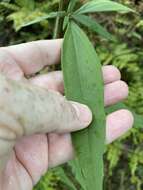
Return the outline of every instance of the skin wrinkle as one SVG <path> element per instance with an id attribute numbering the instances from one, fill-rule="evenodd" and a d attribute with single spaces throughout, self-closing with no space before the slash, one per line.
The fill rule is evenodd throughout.
<path id="1" fill-rule="evenodd" d="M 36 134 L 29 137 L 25 137 L 19 141 L 19 143 L 15 146 L 16 154 L 18 158 L 29 172 L 33 180 L 33 184 L 35 184 L 37 183 L 39 179 L 39 175 L 43 175 L 47 170 L 48 166 L 48 151 L 47 136 L 46 134 L 42 135 L 43 134 Z M 33 142 L 34 142 L 34 144 L 30 143 Z M 28 153 L 27 151 L 29 151 L 29 155 Z"/>
<path id="2" fill-rule="evenodd" d="M 5 60 L 9 61 L 8 62 L 8 64 L 7 66 L 5 61 L 3 61 L 1 64 L 2 67 L 0 69 L 1 74 L 3 71 L 5 75 L 6 74 L 7 77 L 9 77 L 9 74 L 8 76 L 9 72 L 10 72 L 13 71 L 12 76 L 9 78 L 14 78 L 15 80 L 18 79 L 18 80 L 24 77 L 24 73 L 23 73 L 21 68 L 20 65 L 17 65 L 16 57 L 15 59 L 14 56 L 9 52 L 7 48 L 3 47 L 5 48 L 1 48 L 0 51 L 1 52 L 0 57 L 2 57 L 1 54 L 3 53 L 5 57 Z M 8 74 L 4 71 L 6 70 L 7 72 L 8 65 L 12 65 L 11 66 L 11 68 L 12 68 L 16 70 L 12 70 L 8 69 L 8 72 L 9 70 Z M 18 77 L 19 78 L 15 78 L 15 73 Z M 1 59 L 0 61 L 1 63 Z"/>
<path id="3" fill-rule="evenodd" d="M 53 99 L 53 96 L 51 96 L 49 102 L 50 102 L 54 105 L 54 104 L 58 106 L 54 106 L 54 109 L 53 111 L 55 115 L 57 118 L 56 120 L 52 120 L 55 118 L 51 117 L 51 121 L 50 119 L 49 124 L 50 126 L 50 123 L 56 123 L 54 124 L 55 128 L 54 130 L 54 127 L 52 131 L 57 132 L 58 132 L 59 128 L 60 130 L 62 126 L 63 127 L 60 122 L 59 124 L 57 121 L 64 120 L 67 118 L 63 118 L 63 110 L 69 110 L 68 109 L 68 108 L 66 109 L 65 98 L 58 93 L 57 92 L 55 93 L 59 96 L 58 103 L 57 101 L 54 97 Z M 64 109 L 63 107 L 64 104 Z M 61 110 L 60 112 L 58 111 Z M 58 125 L 58 129 L 57 127 Z"/>
<path id="4" fill-rule="evenodd" d="M 13 52 L 13 48 L 12 47 L 14 46 L 10 46 L 10 47 L 7 48 L 6 46 L 4 49 L 5 51 L 9 52 L 9 53 L 11 56 L 16 62 L 17 63 L 19 63 L 17 65 L 21 68 L 21 72 L 22 70 L 25 71 L 24 74 L 25 78 L 28 74 L 29 77 L 29 73 L 25 72 L 27 71 L 27 66 L 25 65 L 24 67 L 24 61 L 22 60 L 26 60 L 24 58 L 26 57 L 23 57 L 23 59 L 20 59 L 16 56 L 18 55 Z M 36 51 L 35 50 L 35 55 L 36 55 L 38 60 L 40 60 L 39 57 L 39 52 L 32 43 L 29 43 L 29 47 L 31 47 L 31 49 L 35 49 Z M 42 69 L 42 63 L 39 64 L 40 67 L 38 67 Z M 25 44 L 21 44 L 23 45 L 23 51 L 25 48 Z M 28 60 L 28 59 L 26 56 L 27 60 Z"/>
<path id="5" fill-rule="evenodd" d="M 23 132 L 22 136 L 26 135 L 26 131 L 23 123 L 23 118 L 21 117 L 17 117 L 17 121 L 19 122 Z M 20 137 L 16 138 L 19 139 L 19 138 Z"/>
<path id="6" fill-rule="evenodd" d="M 16 152 L 15 148 L 12 150 L 14 151 L 16 160 L 19 162 L 26 171 L 29 176 L 31 180 L 33 185 L 32 186 L 34 185 L 34 182 L 30 172 L 28 170 L 20 160 L 17 155 Z"/>
<path id="7" fill-rule="evenodd" d="M 11 155 L 12 151 L 13 148 L 16 142 L 17 141 L 7 141 L 0 139 L 0 150 L 1 148 L 0 155 L 0 173 L 2 173 L 2 172 L 5 168 L 6 164 L 8 161 Z"/>
<path id="8" fill-rule="evenodd" d="M 11 158 L 7 165 L 7 166 L 4 173 L 3 174 L 3 185 L 2 190 L 27 190 L 27 188 L 30 190 L 32 189 L 32 182 L 30 178 L 30 177 L 25 169 L 21 164 L 16 158 L 16 156 L 13 151 L 11 155 Z M 22 181 L 21 179 L 22 176 Z M 26 188 L 24 188 L 25 186 Z"/>
<path id="9" fill-rule="evenodd" d="M 70 125 L 71 120 L 73 120 L 73 121 L 77 119 L 78 119 L 74 108 L 70 106 L 68 106 L 68 102 L 66 105 L 64 101 L 65 99 L 66 98 L 61 96 L 61 100 L 60 98 L 61 101 L 59 101 L 59 106 L 61 107 L 61 111 L 59 115 L 58 110 L 55 109 L 55 112 L 57 116 L 59 116 L 58 120 L 65 120 L 63 119 L 67 120 L 64 122 L 69 124 L 69 128 L 71 128 Z M 60 126 L 55 130 L 52 132 L 59 132 L 60 128 L 65 128 L 66 130 L 66 126 L 63 127 L 63 125 L 57 123 L 56 126 Z M 63 114 L 64 110 L 67 110 L 69 113 L 73 113 L 70 115 L 72 116 L 69 115 L 71 114 L 67 114 L 67 116 L 70 116 L 65 118 L 65 115 Z M 63 130 L 62 132 L 64 132 Z"/>
<path id="10" fill-rule="evenodd" d="M 14 141 L 15 143 L 15 140 L 14 139 L 10 139 L 0 136 L 0 139 L 4 141 L 13 142 Z"/>
<path id="11" fill-rule="evenodd" d="M 0 138 L 4 138 L 3 139 L 11 141 L 12 140 L 16 140 L 16 135 L 12 129 L 10 128 L 9 127 L 9 126 L 0 122 Z"/>
<path id="12" fill-rule="evenodd" d="M 8 111 L 4 109 L 4 106 L 3 109 L 1 105 L 0 108 L 0 125 L 7 127 L 5 128 L 9 131 L 8 135 L 10 132 L 14 134 L 15 138 L 15 140 L 19 138 L 24 135 L 24 132 L 22 127 L 21 126 L 21 125 L 15 117 L 15 116 L 12 112 L 8 112 Z M 5 118 L 8 120 L 3 121 L 4 119 Z M 3 122 L 7 121 L 6 122 L 6 123 Z M 9 125 L 8 123 L 9 121 Z"/>
<path id="13" fill-rule="evenodd" d="M 14 122 L 14 123 L 18 124 L 19 128 L 16 127 L 16 128 L 15 130 L 15 128 L 15 127 L 12 127 L 11 126 L 11 131 L 12 131 L 17 135 L 15 136 L 19 137 L 23 135 L 23 130 L 18 131 L 20 130 L 19 129 L 21 129 L 20 124 L 16 121 L 19 121 L 15 119 L 15 115 L 13 114 L 14 113 L 5 109 L 7 107 L 3 106 L 0 106 L 1 108 L 2 111 L 3 109 L 3 113 L 0 113 L 3 114 L 4 113 L 8 115 L 6 116 L 12 118 L 12 119 Z M 10 86 L 6 87 L 6 89 L 5 86 L 2 90 L 0 90 L 4 92 L 5 91 L 5 92 L 7 93 L 5 94 L 9 96 L 11 89 L 8 87 Z M 9 92 L 6 90 L 7 91 L 4 90 L 7 89 L 9 89 Z M 12 123 L 8 124 L 11 125 L 12 125 Z M 16 129 L 18 130 L 16 131 Z"/>
<path id="14" fill-rule="evenodd" d="M 70 110 L 73 116 L 73 120 L 75 120 L 76 117 L 77 119 L 77 111 L 75 115 L 75 111 L 73 107 L 70 107 L 71 110 Z M 70 118 L 69 117 L 67 123 L 70 122 Z M 79 120 L 79 116 L 78 119 Z M 63 108 L 63 110 L 64 110 L 64 109 Z M 81 121 L 79 121 L 79 122 L 80 122 Z"/>
<path id="15" fill-rule="evenodd" d="M 55 98 L 54 98 L 49 94 L 45 94 L 45 96 L 41 95 L 39 95 L 39 99 L 42 100 L 40 101 L 44 103 L 42 104 L 46 104 L 45 99 L 46 96 L 47 98 L 51 104 L 54 104 L 52 105 L 57 104 L 55 102 Z M 42 109 L 39 109 L 39 114 L 41 111 L 41 114 L 45 114 L 47 111 L 47 113 L 49 117 L 49 119 L 47 125 L 50 125 L 50 123 L 54 123 L 53 118 L 54 117 L 50 116 L 50 112 L 48 110 L 44 110 L 44 113 Z M 54 110 L 53 111 L 54 115 L 60 114 L 58 112 L 57 114 L 57 110 L 55 105 L 54 107 Z M 51 129 L 55 130 L 56 130 L 56 126 L 55 129 L 54 128 L 54 127 Z M 48 91 L 46 92 L 51 92 L 49 91 Z M 48 108 L 50 105 L 47 107 Z M 41 127 L 42 129 L 42 126 Z"/>
<path id="16" fill-rule="evenodd" d="M 58 109 L 56 109 L 56 105 L 54 111 L 56 117 L 57 115 L 59 121 L 62 117 L 62 113 L 64 112 L 61 111 L 60 113 L 59 114 Z M 58 132 L 59 128 L 61 128 L 60 125 L 61 127 L 60 122 L 58 126 L 58 124 L 56 121 L 55 126 L 56 126 L 54 130 L 53 128 L 53 132 Z M 62 102 L 61 101 L 61 97 L 59 100 L 59 104 L 58 107 L 60 104 L 61 108 L 62 111 Z M 54 103 L 52 104 L 56 104 L 55 100 L 51 97 L 51 100 L 50 101 Z M 49 122 L 50 123 L 55 122 L 55 120 L 54 122 L 52 116 L 51 119 Z"/>
<path id="17" fill-rule="evenodd" d="M 40 56 L 41 63 L 44 63 L 45 62 L 43 54 L 41 48 L 38 43 L 35 45 L 35 49 L 36 47 L 38 51 L 37 51 L 39 54 L 39 58 Z M 46 66 L 45 64 L 44 68 Z M 47 59 L 48 61 L 48 58 Z M 41 65 L 42 65 L 43 64 L 41 64 Z"/>
<path id="18" fill-rule="evenodd" d="M 38 69 L 41 70 L 43 66 L 44 67 L 47 66 L 42 64 L 45 63 L 44 57 L 41 49 L 38 43 L 34 42 L 36 43 L 31 44 L 33 43 L 30 44 L 34 47 L 32 48 L 35 49 L 36 54 L 37 52 L 37 57 L 40 59 L 38 59 L 41 66 L 42 67 Z M 48 61 L 48 57 L 47 55 L 47 59 Z"/>
<path id="19" fill-rule="evenodd" d="M 0 147 L 1 151 L 0 152 L 0 156 L 2 157 L 9 154 L 11 149 L 12 147 L 13 149 L 13 145 L 14 146 L 16 141 L 9 141 L 1 139 L 0 140 Z"/>
<path id="20" fill-rule="evenodd" d="M 61 47 L 60 46 L 56 48 L 60 51 L 54 52 L 55 47 L 54 43 L 52 48 L 52 44 L 51 47 L 51 53 L 50 51 L 48 52 L 47 53 L 45 57 L 45 52 L 41 50 L 41 51 L 43 55 L 43 63 L 45 63 L 44 66 L 51 65 L 52 65 L 54 61 L 54 64 L 56 64 L 60 63 L 59 59 L 60 60 L 61 51 Z M 45 45 L 45 40 L 42 40 L 35 42 L 36 47 L 37 45 L 42 49 Z M 60 38 L 59 40 L 62 45 L 61 41 L 62 43 L 62 41 Z M 42 48 L 41 45 L 42 44 L 43 44 Z M 56 55 L 55 57 L 55 53 L 57 53 Z M 56 41 L 55 39 L 54 41 Z M 40 43 L 41 41 L 41 44 Z"/>

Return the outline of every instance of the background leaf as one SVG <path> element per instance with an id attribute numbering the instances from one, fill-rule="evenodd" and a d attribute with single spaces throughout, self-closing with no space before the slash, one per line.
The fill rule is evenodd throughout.
<path id="1" fill-rule="evenodd" d="M 73 0 L 69 2 L 68 11 L 68 12 L 72 12 L 73 11 L 75 6 L 78 1 L 79 0 Z"/>
<path id="2" fill-rule="evenodd" d="M 35 1 L 33 0 L 15 0 L 15 1 L 17 4 L 18 5 L 21 7 L 25 7 L 30 10 L 33 10 L 35 6 Z"/>
<path id="3" fill-rule="evenodd" d="M 72 16 L 76 21 L 89 28 L 89 30 L 90 30 L 97 33 L 98 34 L 105 38 L 109 40 L 115 40 L 115 38 L 103 27 L 95 21 L 95 20 L 88 16 L 84 15 L 72 15 Z"/>
<path id="4" fill-rule="evenodd" d="M 38 23 L 47 19 L 57 18 L 55 17 L 60 16 L 62 16 L 60 17 L 64 16 L 65 12 L 63 11 L 59 12 L 52 12 L 46 15 L 46 14 L 43 16 L 36 17 L 35 19 L 29 22 L 27 22 L 25 21 L 21 26 L 21 27 L 25 27 L 33 24 Z"/>
<path id="5" fill-rule="evenodd" d="M 11 14 L 8 18 L 10 20 L 14 20 L 14 26 L 16 30 L 17 31 L 24 27 L 28 27 L 27 26 L 42 22 L 43 21 L 48 19 L 52 19 L 57 17 L 57 15 L 63 16 L 65 12 L 64 11 L 60 12 L 52 12 L 48 14 L 45 14 L 41 12 L 35 11 L 30 13 L 25 11 L 25 9 L 23 12 L 21 11 Z M 19 15 L 19 19 L 15 19 L 18 17 Z"/>
<path id="6" fill-rule="evenodd" d="M 98 12 L 106 12 L 111 11 L 126 12 L 133 12 L 133 10 L 123 5 L 116 2 L 115 2 L 108 0 L 93 0 L 89 2 L 88 2 L 85 4 L 74 13 L 77 14 L 89 13 Z"/>
<path id="7" fill-rule="evenodd" d="M 69 190 L 77 190 L 75 186 L 72 182 L 70 178 L 66 175 L 64 169 L 62 167 L 58 167 L 56 170 L 56 173 L 60 178 L 63 183 L 67 185 L 68 189 Z"/>

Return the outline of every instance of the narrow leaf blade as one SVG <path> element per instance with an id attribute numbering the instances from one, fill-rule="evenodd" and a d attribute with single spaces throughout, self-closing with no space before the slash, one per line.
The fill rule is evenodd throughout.
<path id="1" fill-rule="evenodd" d="M 70 1 L 68 8 L 68 12 L 72 12 L 78 0 L 74 0 Z"/>
<path id="2" fill-rule="evenodd" d="M 64 16 L 65 12 L 63 11 L 59 12 L 52 12 L 49 14 L 42 16 L 40 16 L 33 20 L 29 22 L 26 22 L 21 25 L 21 29 L 23 27 L 28 27 L 26 26 L 32 25 L 38 23 L 47 19 L 52 19 L 57 17 L 58 16 L 62 16 L 60 17 Z"/>
<path id="3" fill-rule="evenodd" d="M 75 186 L 69 178 L 68 176 L 67 178 L 67 174 L 66 176 L 64 169 L 62 167 L 58 167 L 56 170 L 56 174 L 59 176 L 61 181 L 68 186 L 69 190 L 76 190 L 76 187 Z"/>
<path id="4" fill-rule="evenodd" d="M 71 100 L 86 104 L 90 107 L 93 113 L 93 121 L 89 128 L 75 133 L 74 132 L 72 136 L 76 154 L 75 162 L 77 167 L 78 167 L 76 176 L 80 179 L 80 183 L 84 190 L 102 190 L 103 180 L 103 156 L 105 145 L 105 124 L 104 101 L 104 94 L 102 74 L 101 65 L 96 53 L 92 45 L 85 34 L 75 23 L 71 22 L 68 27 L 64 40 L 62 54 L 62 65 L 64 76 L 65 93 L 67 98 Z"/>
<path id="5" fill-rule="evenodd" d="M 133 10 L 123 5 L 116 2 L 115 2 L 108 0 L 93 0 L 89 2 L 88 2 L 85 4 L 74 13 L 77 14 L 89 13 L 98 12 L 106 12 L 111 11 L 126 12 L 134 12 Z"/>
<path id="6" fill-rule="evenodd" d="M 82 24 L 87 27 L 94 32 L 95 32 L 105 38 L 109 40 L 115 41 L 115 38 L 103 27 L 90 17 L 85 15 L 73 15 L 73 18 L 78 22 Z"/>

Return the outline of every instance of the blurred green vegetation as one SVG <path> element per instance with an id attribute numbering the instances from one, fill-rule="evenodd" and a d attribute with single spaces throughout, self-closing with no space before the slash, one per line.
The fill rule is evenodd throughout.
<path id="1" fill-rule="evenodd" d="M 117 0 L 117 1 L 125 4 L 136 10 L 138 14 L 116 15 L 111 14 L 105 15 L 94 15 L 102 25 L 106 27 L 112 34 L 116 36 L 116 42 L 110 42 L 98 37 L 99 36 L 94 35 L 89 31 L 87 31 L 88 35 L 91 39 L 96 48 L 99 55 L 104 65 L 112 64 L 116 66 L 121 70 L 123 79 L 128 83 L 130 90 L 129 98 L 125 102 L 139 114 L 143 115 L 143 0 Z M 3 46 L 41 39 L 51 39 L 53 35 L 54 25 L 54 20 L 49 21 L 45 20 L 41 22 L 21 29 L 23 23 L 32 21 L 40 16 L 44 16 L 52 11 L 56 11 L 58 8 L 58 0 L 1 0 L 0 7 L 0 45 Z M 133 190 L 143 190 L 143 131 L 138 129 L 132 129 L 131 131 L 119 140 L 108 146 L 105 158 L 105 190 L 126 190 L 128 189 Z M 44 176 L 34 190 L 65 190 L 71 188 L 64 187 L 60 181 L 60 175 L 55 172 L 51 171 Z"/>

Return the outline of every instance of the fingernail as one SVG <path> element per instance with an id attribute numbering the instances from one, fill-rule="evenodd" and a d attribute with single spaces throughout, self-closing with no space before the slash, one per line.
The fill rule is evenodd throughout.
<path id="1" fill-rule="evenodd" d="M 74 102 L 72 102 L 72 104 L 76 111 L 78 117 L 81 122 L 83 123 L 83 127 L 86 126 L 87 126 L 91 123 L 92 119 L 92 113 L 88 106 L 86 106 L 86 105 Z"/>

